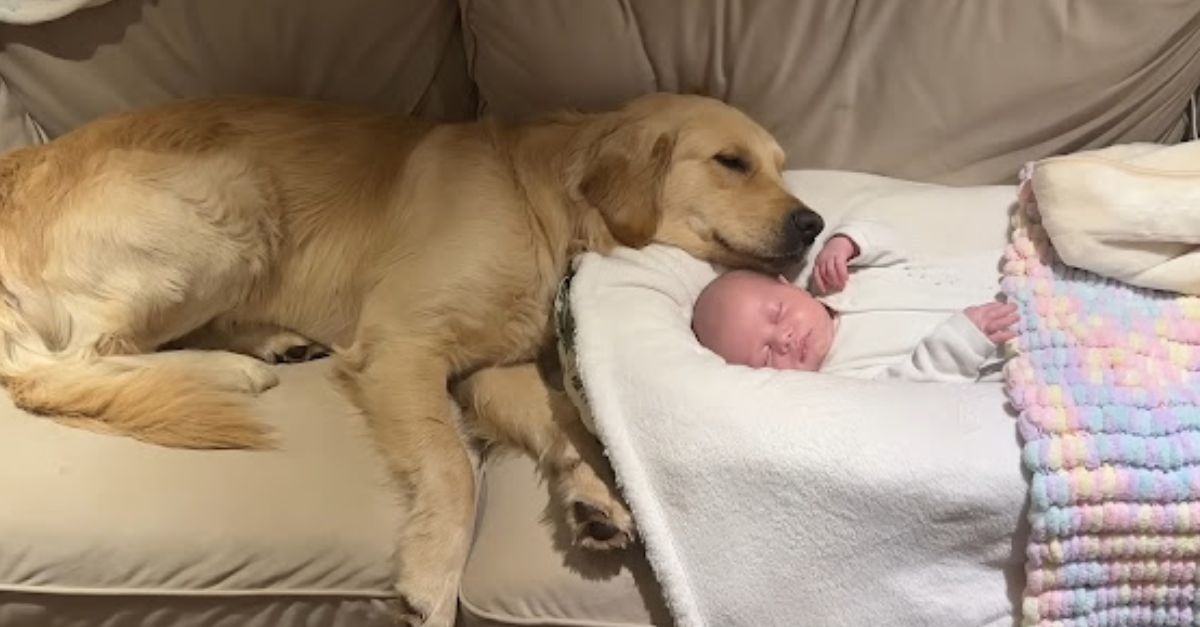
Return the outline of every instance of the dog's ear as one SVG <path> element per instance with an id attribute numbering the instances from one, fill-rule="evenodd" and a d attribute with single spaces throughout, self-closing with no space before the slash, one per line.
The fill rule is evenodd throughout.
<path id="1" fill-rule="evenodd" d="M 619 243 L 637 249 L 650 243 L 660 223 L 662 212 L 663 183 L 670 166 L 675 142 L 674 134 L 652 131 L 636 123 L 629 123 L 618 127 L 600 139 L 590 160 L 586 165 L 579 189 L 584 199 L 599 211 L 608 229 Z"/>

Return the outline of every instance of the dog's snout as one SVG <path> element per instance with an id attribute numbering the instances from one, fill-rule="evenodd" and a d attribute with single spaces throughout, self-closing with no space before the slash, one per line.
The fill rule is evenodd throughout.
<path id="1" fill-rule="evenodd" d="M 786 239 L 804 246 L 808 246 L 812 244 L 825 227 L 824 222 L 820 215 L 803 205 L 799 205 L 787 215 L 786 230 Z"/>

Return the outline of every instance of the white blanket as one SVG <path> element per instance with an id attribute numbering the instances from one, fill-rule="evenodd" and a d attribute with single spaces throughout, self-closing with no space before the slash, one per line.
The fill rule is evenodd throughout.
<path id="1" fill-rule="evenodd" d="M 1200 296 L 1200 140 L 1176 145 L 1127 144 L 1051 158 L 1038 162 L 1030 183 L 1047 233 L 1064 263 L 1138 286 Z"/>
<path id="2" fill-rule="evenodd" d="M 681 627 L 832 625 L 911 626 L 1011 625 L 1021 584 L 1018 531 L 1026 495 L 1014 425 L 998 384 L 923 384 L 867 381 L 810 373 L 753 370 L 729 366 L 697 344 L 689 329 L 690 305 L 715 270 L 673 248 L 653 246 L 643 250 L 584 256 L 567 292 L 574 318 L 575 366 L 597 434 L 605 444 L 670 607 Z M 996 202 L 1013 189 L 954 190 L 901 183 L 864 175 L 797 173 L 788 179 L 821 214 L 901 199 L 882 208 L 915 232 L 939 230 L 932 246 L 973 248 L 967 233 L 990 225 L 999 231 L 982 237 L 990 245 L 1003 245 L 1006 204 Z M 947 210 L 935 201 L 947 193 L 965 204 L 985 200 L 986 207 Z"/>

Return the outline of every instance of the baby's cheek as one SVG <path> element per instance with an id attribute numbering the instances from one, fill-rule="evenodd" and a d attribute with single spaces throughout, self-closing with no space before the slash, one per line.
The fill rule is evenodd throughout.
<path id="1" fill-rule="evenodd" d="M 834 330 L 831 326 L 826 333 L 825 341 L 823 343 L 815 361 L 814 370 L 821 367 L 829 355 L 834 339 Z"/>
<path id="2" fill-rule="evenodd" d="M 761 353 L 763 344 L 758 333 L 739 328 L 725 338 L 726 342 L 722 342 L 724 350 L 718 351 L 726 361 L 740 365 L 753 366 L 760 366 L 763 358 Z"/>

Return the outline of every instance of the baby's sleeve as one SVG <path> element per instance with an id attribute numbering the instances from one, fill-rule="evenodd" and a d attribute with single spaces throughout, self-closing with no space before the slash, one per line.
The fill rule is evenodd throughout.
<path id="1" fill-rule="evenodd" d="M 976 382 L 979 378 L 981 369 L 996 350 L 995 344 L 967 318 L 964 312 L 958 312 L 940 325 L 928 336 L 923 339 L 906 361 L 889 367 L 878 375 L 878 379 L 894 379 L 929 382 Z"/>
<path id="2" fill-rule="evenodd" d="M 831 235 L 844 235 L 853 241 L 859 249 L 859 255 L 849 262 L 849 266 L 887 266 L 907 262 L 908 258 L 893 229 L 885 224 L 870 220 L 850 220 L 838 226 Z"/>

